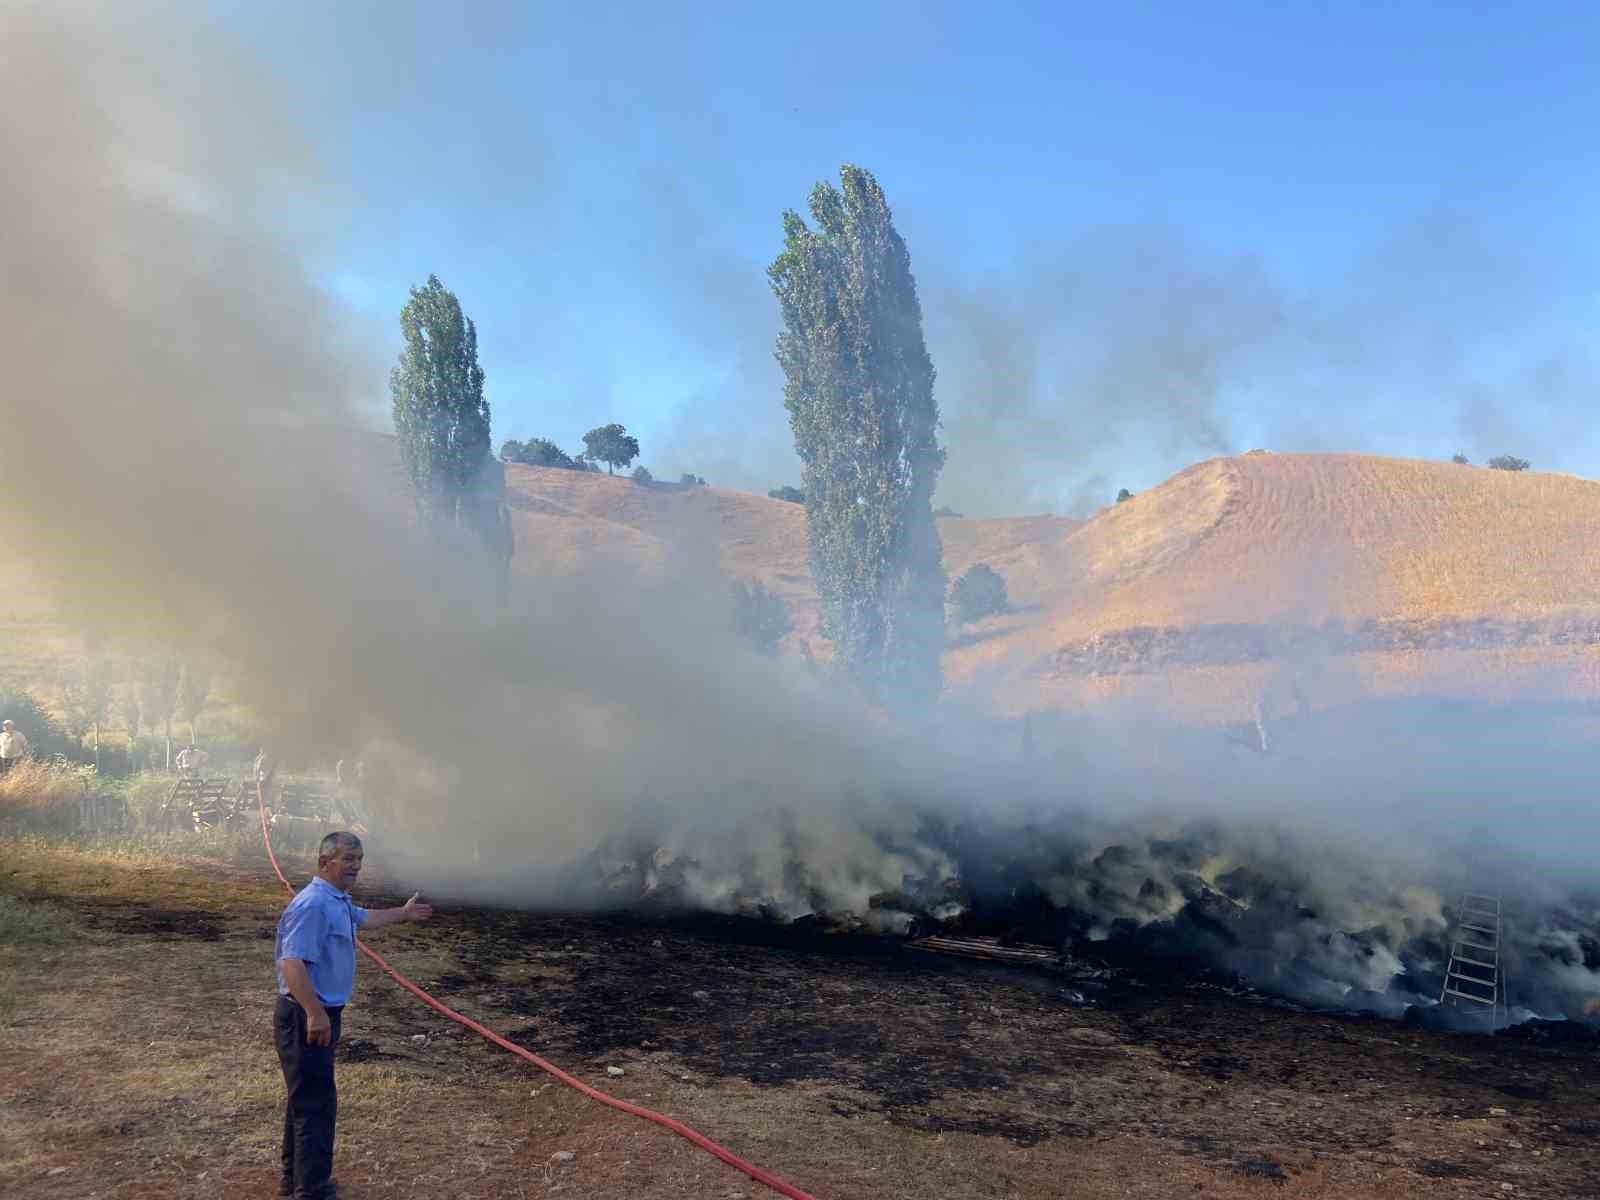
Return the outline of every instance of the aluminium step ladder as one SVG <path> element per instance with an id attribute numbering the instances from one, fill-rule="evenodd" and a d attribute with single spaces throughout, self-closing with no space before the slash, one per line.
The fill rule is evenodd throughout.
<path id="1" fill-rule="evenodd" d="M 1508 1023 L 1504 971 L 1501 953 L 1503 930 L 1502 906 L 1499 896 L 1469 892 L 1463 895 L 1457 910 L 1450 957 L 1439 1002 L 1486 1018 L 1491 1032 Z"/>

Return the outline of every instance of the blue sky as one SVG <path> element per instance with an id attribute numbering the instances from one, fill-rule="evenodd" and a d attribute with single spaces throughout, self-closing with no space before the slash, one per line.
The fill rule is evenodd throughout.
<path id="1" fill-rule="evenodd" d="M 305 256 L 392 361 L 406 289 L 436 272 L 476 320 L 498 440 L 539 434 L 575 450 L 585 428 L 616 419 L 636 433 L 657 476 L 693 469 L 718 483 L 761 490 L 798 479 L 771 348 L 779 319 L 763 273 L 780 246 L 780 214 L 849 160 L 873 170 L 888 195 L 919 281 L 950 460 L 937 499 L 976 514 L 1083 511 L 1210 455 L 1253 448 L 1362 451 L 1433 457 L 1520 453 L 1542 468 L 1600 475 L 1600 443 L 1589 420 L 1600 379 L 1595 227 L 1600 10 L 1592 5 L 1341 4 L 905 5 L 563 5 L 253 4 L 219 3 L 218 23 L 253 54 L 314 146 L 328 184 Z M 373 404 L 385 405 L 385 375 L 374 373 Z"/>

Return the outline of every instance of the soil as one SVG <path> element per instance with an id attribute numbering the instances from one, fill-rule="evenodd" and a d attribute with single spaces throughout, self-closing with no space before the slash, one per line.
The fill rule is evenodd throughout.
<path id="1" fill-rule="evenodd" d="M 1076 1196 L 1595 1196 L 1600 1182 L 1600 1048 L 1584 1026 L 1550 1026 L 1491 1036 L 1436 1031 L 1368 1016 L 1307 1011 L 1153 962 L 1017 968 L 931 954 L 900 941 L 708 916 L 519 913 L 440 905 L 433 923 L 382 932 L 382 953 L 441 999 L 610 1092 L 680 1117 L 819 1197 Z M 0 1193 L 38 1197 L 270 1194 L 281 1088 L 263 1033 L 271 998 L 262 978 L 278 897 L 257 869 L 171 873 L 81 882 L 52 863 L 47 871 L 0 873 L 0 890 L 55 904 L 82 926 L 88 947 L 5 959 L 17 980 L 15 1013 L 0 1028 Z M 595 1105 L 425 1009 L 365 964 L 341 1043 L 341 1112 L 363 1132 L 342 1144 L 339 1174 L 351 1199 L 415 1195 L 484 1197 L 566 1191 L 583 1196 L 759 1196 L 762 1189 L 661 1131 Z"/>
<path id="2" fill-rule="evenodd" d="M 983 964 L 919 951 L 903 942 L 855 935 L 800 932 L 750 919 L 636 914 L 517 914 L 478 910 L 459 913 L 451 936 L 461 969 L 432 981 L 439 991 L 472 998 L 519 1042 L 560 1060 L 663 1062 L 701 1079 L 740 1080 L 761 1088 L 822 1084 L 835 1117 L 883 1122 L 925 1132 L 966 1132 L 1030 1148 L 1048 1140 L 1142 1135 L 1247 1178 L 1284 1181 L 1290 1158 L 1347 1157 L 1497 1189 L 1510 1175 L 1525 1194 L 1577 1194 L 1600 1177 L 1600 1039 L 1592 1033 L 1549 1038 L 1527 1030 L 1494 1036 L 1429 1031 L 1369 1016 L 1314 1012 L 1149 963 L 1142 970 L 1085 963 L 1086 972 Z M 506 986 L 518 966 L 543 972 L 529 983 Z M 1474 1136 L 1431 1137 L 1442 1126 Z"/>

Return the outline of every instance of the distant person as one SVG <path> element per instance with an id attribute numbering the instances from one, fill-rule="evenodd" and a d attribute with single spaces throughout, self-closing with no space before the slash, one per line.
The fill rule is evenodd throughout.
<path id="1" fill-rule="evenodd" d="M 7 719 L 0 723 L 0 773 L 8 772 L 17 762 L 28 754 L 29 748 L 28 740 L 20 730 L 15 727 L 12 720 Z"/>
<path id="2" fill-rule="evenodd" d="M 316 876 L 287 905 L 278 923 L 275 956 L 278 995 L 273 1018 L 274 1039 L 286 1087 L 279 1194 L 305 1200 L 328 1200 L 338 1194 L 331 1178 L 337 1105 L 333 1056 L 340 1034 L 342 1010 L 351 995 L 356 967 L 356 930 L 373 932 L 393 923 L 429 920 L 433 909 L 415 894 L 402 907 L 370 910 L 354 905 L 349 894 L 360 872 L 364 853 L 361 841 L 353 832 L 334 832 L 321 839 Z"/>
<path id="3" fill-rule="evenodd" d="M 176 761 L 180 773 L 187 776 L 198 775 L 203 772 L 209 760 L 209 755 L 192 742 L 178 754 Z"/>
<path id="4" fill-rule="evenodd" d="M 344 788 L 348 781 L 347 776 L 347 765 L 345 759 L 341 758 L 336 763 L 335 770 L 336 784 L 340 789 Z"/>

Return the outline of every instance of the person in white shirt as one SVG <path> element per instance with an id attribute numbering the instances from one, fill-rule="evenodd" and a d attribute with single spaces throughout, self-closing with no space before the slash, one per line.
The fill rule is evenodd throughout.
<path id="1" fill-rule="evenodd" d="M 202 772 L 207 763 L 210 756 L 192 743 L 179 753 L 176 760 L 179 771 L 185 774 L 197 774 Z"/>
<path id="2" fill-rule="evenodd" d="M 0 773 L 10 770 L 15 763 L 28 754 L 28 742 L 24 734 L 16 728 L 11 720 L 7 719 L 0 723 Z"/>

